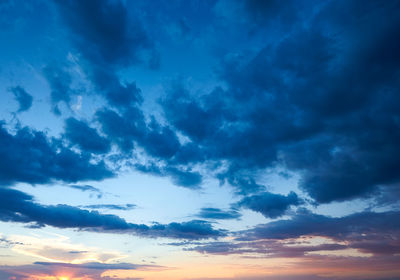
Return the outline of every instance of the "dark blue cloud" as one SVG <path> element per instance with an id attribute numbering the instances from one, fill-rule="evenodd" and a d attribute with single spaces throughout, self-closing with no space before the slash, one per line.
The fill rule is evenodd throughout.
<path id="1" fill-rule="evenodd" d="M 192 142 L 189 143 L 183 144 L 182 144 L 178 150 L 176 152 L 174 156 L 170 161 L 173 164 L 180 164 L 182 165 L 199 163 L 204 161 L 206 157 L 203 150 L 196 144 Z"/>
<path id="2" fill-rule="evenodd" d="M 189 145 L 181 146 L 176 133 L 167 126 L 163 126 L 156 122 L 154 118 L 148 123 L 145 122 L 144 116 L 140 109 L 132 107 L 127 109 L 121 114 L 112 110 L 104 109 L 97 111 L 96 115 L 98 121 L 101 125 L 103 131 L 111 141 L 117 145 L 123 153 L 129 155 L 135 146 L 142 147 L 148 156 L 159 161 L 163 161 L 168 165 L 160 166 L 157 164 L 135 164 L 136 169 L 142 172 L 149 173 L 160 176 L 169 176 L 175 184 L 181 186 L 189 188 L 198 188 L 202 181 L 202 177 L 200 173 L 192 170 L 187 167 L 181 167 L 182 161 L 186 161 L 192 156 L 197 157 L 199 151 L 194 151 L 196 148 Z"/>
<path id="3" fill-rule="evenodd" d="M 289 28 L 296 22 L 300 20 L 301 11 L 303 10 L 305 5 L 308 1 L 302 1 L 302 4 L 297 1 L 288 0 L 284 5 L 278 0 L 261 1 L 257 0 L 247 0 L 243 1 L 234 1 L 237 6 L 237 8 L 243 11 L 252 32 L 256 32 L 264 30 L 259 26 L 266 26 L 270 28 L 282 28 L 285 30 Z M 318 3 L 313 2 L 312 4 L 317 6 Z"/>
<path id="4" fill-rule="evenodd" d="M 208 238 L 216 238 L 226 236 L 226 230 L 217 230 L 213 229 L 210 223 L 205 221 L 199 220 L 193 220 L 188 222 L 176 223 L 171 223 L 167 225 L 157 225 L 153 226 L 154 230 L 152 234 L 156 236 L 165 237 L 185 239 L 192 239 L 192 240 Z"/>
<path id="5" fill-rule="evenodd" d="M 400 178 L 396 168 L 399 164 L 399 112 L 395 109 L 400 105 L 399 90 L 400 55 L 395 51 L 400 45 L 398 26 L 400 19 L 397 15 L 400 8 L 399 1 L 387 1 L 383 4 L 372 1 L 332 1 L 319 5 L 312 11 L 306 7 L 298 11 L 307 15 L 303 24 L 289 24 L 293 30 L 280 38 L 260 46 L 258 50 L 239 53 L 226 53 L 222 60 L 219 75 L 226 84 L 225 89 L 217 88 L 209 93 L 198 96 L 180 85 L 174 85 L 162 101 L 164 112 L 169 122 L 203 151 L 201 160 L 216 160 L 226 162 L 229 170 L 218 177 L 236 187 L 241 194 L 255 193 L 264 189 L 255 179 L 258 170 L 280 166 L 301 174 L 300 187 L 319 204 L 373 195 L 379 186 L 388 186 L 399 182 Z M 272 1 L 267 3 L 245 2 L 254 13 L 272 13 L 276 9 L 285 14 L 289 15 L 297 11 L 281 11 L 287 9 L 295 9 L 294 5 L 279 5 Z M 258 26 L 257 32 L 266 32 L 271 27 L 267 24 Z M 285 16 L 285 21 L 297 23 L 298 17 Z M 248 185 L 240 182 L 253 182 Z"/>
<path id="6" fill-rule="evenodd" d="M 197 188 L 203 180 L 196 165 L 209 166 L 227 167 L 216 176 L 219 180 L 233 186 L 238 195 L 252 195 L 266 190 L 257 177 L 261 170 L 279 167 L 298 173 L 301 177 L 299 187 L 317 203 L 326 203 L 376 195 L 378 189 L 386 198 L 399 196 L 396 188 L 390 187 L 400 182 L 398 169 L 399 161 L 399 87 L 400 57 L 396 51 L 400 45 L 398 26 L 400 22 L 398 15 L 400 9 L 398 1 L 379 3 L 375 1 L 328 1 L 319 3 L 290 1 L 284 6 L 278 1 L 254 1 L 232 2 L 232 8 L 220 18 L 221 2 L 207 1 L 200 5 L 176 3 L 169 5 L 158 3 L 129 3 L 102 0 L 79 3 L 72 1 L 56 1 L 56 6 L 62 27 L 71 41 L 76 61 L 93 87 L 94 93 L 102 95 L 111 107 L 97 111 L 96 116 L 105 138 L 86 125 L 74 131 L 67 129 L 70 140 L 88 152 L 108 152 L 109 142 L 118 146 L 121 152 L 120 158 L 131 158 L 134 153 L 144 151 L 149 160 L 139 170 L 170 177 L 175 183 L 191 188 Z M 219 60 L 215 78 L 220 86 L 208 91 L 188 88 L 178 83 L 174 84 L 160 101 L 164 119 L 161 123 L 144 113 L 142 108 L 145 95 L 133 80 L 121 80 L 122 71 L 149 59 L 155 51 L 155 40 L 165 40 L 168 36 L 182 39 L 197 35 L 207 47 L 202 51 L 216 53 Z M 59 112 L 58 103 L 63 102 L 68 105 L 74 92 L 68 69 L 61 64 L 45 66 L 44 73 L 50 85 L 54 110 Z M 241 28 L 237 32 L 246 44 L 231 41 L 231 34 L 214 46 L 215 42 L 233 21 Z M 215 30 L 207 33 L 203 18 L 183 16 L 193 15 L 197 11 L 209 19 Z M 170 21 L 177 33 L 154 27 Z M 81 137 L 77 131 L 86 131 L 93 135 L 91 140 Z M 147 11 L 154 11 L 154 23 L 150 22 Z"/>
<path id="7" fill-rule="evenodd" d="M 87 231 L 111 233 L 123 233 L 155 238 L 162 237 L 168 238 L 189 239 L 195 240 L 198 239 L 217 238 L 226 235 L 226 231 L 213 229 L 210 223 L 199 220 L 195 220 L 179 223 L 174 222 L 167 224 L 155 224 L 150 226 L 142 224 L 133 224 L 115 215 L 106 214 L 102 214 L 97 211 L 90 211 L 71 206 L 61 204 L 57 205 L 42 205 L 34 201 L 32 196 L 17 190 L 4 188 L 0 188 L 0 220 L 6 222 L 12 222 L 27 223 L 34 226 L 41 227 L 46 225 L 61 228 L 73 228 Z"/>
<path id="8" fill-rule="evenodd" d="M 97 188 L 90 185 L 68 185 L 68 187 L 76 189 L 83 191 L 89 191 L 99 193 L 101 193 L 100 189 Z"/>
<path id="9" fill-rule="evenodd" d="M 121 68 L 137 63 L 141 60 L 140 52 L 144 50 L 152 50 L 152 44 L 138 18 L 129 14 L 127 9 L 121 1 L 114 1 L 102 0 L 100 1 L 85 1 L 84 3 L 72 1 L 56 1 L 58 10 L 61 18 L 70 34 L 70 37 L 77 51 L 82 55 L 85 60 L 83 66 L 95 88 L 97 93 L 103 96 L 112 105 L 118 108 L 128 107 L 136 104 L 142 102 L 141 92 L 134 82 L 121 83 L 116 72 Z"/>
<path id="10" fill-rule="evenodd" d="M 145 31 L 139 21 L 129 16 L 128 11 L 121 1 L 111 1 L 107 0 L 78 2 L 66 0 L 56 1 L 58 9 L 63 20 L 70 31 L 72 39 L 79 50 L 87 59 L 93 62 L 103 62 L 111 65 L 116 64 L 126 65 L 138 59 L 138 53 L 141 49 L 149 47 L 150 43 Z"/>
<path id="11" fill-rule="evenodd" d="M 123 108 L 133 106 L 142 102 L 142 98 L 141 91 L 134 82 L 130 82 L 123 85 L 119 80 L 116 74 L 112 72 L 107 68 L 93 67 L 92 71 L 92 81 L 95 85 L 99 93 L 100 93 L 105 97 L 109 104 L 114 106 L 118 108 Z"/>
<path id="12" fill-rule="evenodd" d="M 239 171 L 238 167 L 230 166 L 230 169 L 226 172 L 218 174 L 217 176 L 222 185 L 226 181 L 235 188 L 236 194 L 243 195 L 247 195 L 257 193 L 261 191 L 266 191 L 266 186 L 257 183 L 254 179 L 251 174 L 243 174 Z"/>
<path id="13" fill-rule="evenodd" d="M 19 86 L 15 86 L 17 87 L 10 88 L 10 90 L 13 94 L 16 101 L 18 102 L 19 106 L 18 112 L 23 112 L 29 110 L 32 105 L 33 99 L 32 95 L 31 95 L 25 91 L 25 89 Z"/>
<path id="14" fill-rule="evenodd" d="M 176 134 L 169 126 L 161 125 L 153 118 L 150 122 L 146 121 L 140 106 L 143 100 L 141 91 L 134 82 L 120 82 L 117 71 L 141 61 L 143 52 L 150 52 L 150 60 L 156 56 L 153 44 L 139 18 L 133 15 L 121 1 L 108 1 L 77 3 L 69 1 L 58 1 L 57 5 L 59 13 L 67 28 L 74 46 L 84 59 L 82 63 L 83 69 L 88 73 L 88 77 L 95 87 L 96 93 L 101 94 L 115 110 L 105 109 L 97 111 L 96 117 L 108 139 L 119 147 L 126 157 L 129 157 L 134 148 L 139 147 L 143 148 L 148 156 L 163 161 L 168 167 L 158 174 L 164 176 L 170 176 L 177 185 L 192 188 L 198 187 L 201 182 L 201 175 L 188 169 L 177 166 L 185 160 L 198 156 L 199 152 L 193 150 L 192 146 L 188 145 L 180 152 L 181 145 Z"/>
<path id="15" fill-rule="evenodd" d="M 143 139 L 144 135 L 143 134 L 146 128 L 146 122 L 145 124 L 143 113 L 139 109 L 135 108 L 131 108 L 125 112 L 122 116 L 113 110 L 106 109 L 100 110 L 96 112 L 96 116 L 99 123 L 101 124 L 102 130 L 108 137 L 111 141 L 118 145 L 123 152 L 128 153 L 133 149 L 134 140 L 139 139 Z"/>
<path id="16" fill-rule="evenodd" d="M 19 182 L 23 182 L 31 184 L 38 184 L 49 183 L 55 180 L 67 182 L 75 182 L 85 180 L 100 180 L 114 176 L 112 171 L 107 167 L 103 161 L 95 163 L 91 163 L 91 157 L 85 153 L 79 154 L 63 146 L 60 141 L 48 137 L 42 132 L 37 131 L 24 127 L 16 129 L 15 134 L 11 134 L 6 130 L 3 124 L 0 127 L 0 185 L 7 185 Z"/>
<path id="17" fill-rule="evenodd" d="M 246 197 L 236 204 L 241 207 L 247 208 L 260 213 L 268 218 L 276 218 L 284 215 L 287 210 L 292 206 L 296 206 L 302 203 L 296 193 L 290 192 L 287 196 L 278 194 L 274 194 L 269 192 L 266 192 L 255 195 Z"/>
<path id="18" fill-rule="evenodd" d="M 203 105 L 191 96 L 187 90 L 180 84 L 175 84 L 162 101 L 162 102 L 167 119 L 178 129 L 186 134 L 192 139 L 201 143 L 204 140 L 214 137 L 222 123 L 223 119 L 223 114 L 221 105 L 225 105 L 218 98 L 220 94 L 222 94 L 221 90 L 216 90 L 209 95 L 215 95 L 214 99 L 210 97 L 202 102 L 207 104 Z"/>
<path id="19" fill-rule="evenodd" d="M 199 188 L 201 183 L 202 183 L 202 177 L 200 173 L 186 169 L 187 170 L 184 170 L 172 167 L 170 167 L 166 169 L 165 174 L 166 174 L 171 177 L 173 182 L 177 185 L 193 189 Z"/>
<path id="20" fill-rule="evenodd" d="M 213 219 L 217 220 L 219 219 L 223 220 L 230 219 L 238 219 L 242 216 L 241 215 L 238 211 L 234 209 L 228 210 L 227 211 L 217 208 L 212 208 L 206 207 L 208 208 L 202 208 L 197 216 L 200 218 L 205 219 Z"/>
<path id="21" fill-rule="evenodd" d="M 71 89 L 72 78 L 70 74 L 67 70 L 65 66 L 59 65 L 53 63 L 48 65 L 43 69 L 43 73 L 49 84 L 50 88 L 50 92 L 51 102 L 53 107 L 52 110 L 56 115 L 60 115 L 61 113 L 59 106 L 59 103 L 62 102 L 69 107 L 71 99 L 71 97 L 77 93 Z"/>
<path id="22" fill-rule="evenodd" d="M 83 192 L 89 192 L 91 193 L 90 197 L 93 194 L 95 194 L 97 198 L 101 198 L 103 196 L 103 192 L 99 189 L 90 185 L 67 185 L 68 187 L 79 190 Z"/>
<path id="23" fill-rule="evenodd" d="M 135 143 L 144 148 L 147 154 L 154 157 L 162 159 L 168 159 L 175 155 L 180 147 L 180 144 L 175 132 L 166 126 L 162 126 L 153 118 L 148 125 L 145 121 L 144 116 L 140 109 L 131 107 L 122 114 L 118 114 L 116 111 L 106 109 L 100 110 L 96 113 L 97 118 L 102 127 L 103 132 L 108 136 L 110 140 L 118 145 L 123 152 L 128 152 L 133 148 Z"/>
<path id="24" fill-rule="evenodd" d="M 153 119 L 149 126 L 151 127 L 147 132 L 144 139 L 140 144 L 145 149 L 148 154 L 155 157 L 160 158 L 168 159 L 175 155 L 180 147 L 180 143 L 174 131 L 173 131 L 167 126 L 162 127 Z"/>
<path id="25" fill-rule="evenodd" d="M 175 185 L 191 189 L 200 189 L 202 181 L 202 176 L 199 172 L 193 171 L 187 168 L 179 168 L 171 166 L 167 167 L 161 167 L 153 163 L 144 165 L 142 164 L 135 164 L 134 167 L 139 171 L 144 173 L 148 173 L 157 176 L 169 176 Z"/>
<path id="26" fill-rule="evenodd" d="M 90 127 L 86 122 L 77 120 L 74 118 L 68 118 L 65 122 L 65 135 L 68 140 L 73 144 L 77 145 L 81 149 L 84 151 L 94 153 L 106 153 L 110 150 L 111 146 L 109 141 L 105 138 L 99 135 L 96 129 Z"/>

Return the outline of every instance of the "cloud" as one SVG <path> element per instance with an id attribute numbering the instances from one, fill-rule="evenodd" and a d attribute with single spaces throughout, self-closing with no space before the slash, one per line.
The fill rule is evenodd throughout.
<path id="1" fill-rule="evenodd" d="M 147 237 L 155 238 L 159 237 L 185 239 L 200 239 L 215 238 L 227 235 L 225 231 L 213 229 L 210 223 L 199 220 L 195 220 L 179 223 L 174 222 L 167 224 L 156 224 L 149 226 L 142 224 L 138 224 L 130 223 L 116 215 L 102 214 L 97 211 L 90 211 L 67 205 L 42 205 L 34 202 L 33 197 L 25 193 L 12 189 L 0 188 L 0 220 L 6 222 L 19 222 L 41 227 L 46 225 L 61 228 L 73 228 L 81 230 L 96 232 L 123 233 L 132 234 Z"/>
<path id="2" fill-rule="evenodd" d="M 171 176 L 172 180 L 176 185 L 192 189 L 198 189 L 202 181 L 202 177 L 200 173 L 189 170 L 188 169 L 184 170 L 172 167 L 170 167 L 165 170 L 165 173 L 170 176 Z"/>
<path id="3" fill-rule="evenodd" d="M 267 188 L 265 185 L 257 183 L 252 174 L 243 173 L 236 167 L 231 166 L 227 172 L 219 173 L 217 176 L 221 183 L 225 183 L 226 180 L 231 186 L 235 188 L 235 193 L 239 195 L 247 195 L 261 192 L 266 190 Z"/>
<path id="4" fill-rule="evenodd" d="M 85 1 L 85 3 L 76 3 L 73 1 L 57 1 L 57 7 L 61 18 L 70 33 L 70 37 L 77 51 L 81 54 L 85 61 L 83 67 L 86 71 L 90 80 L 94 85 L 97 93 L 101 95 L 107 100 L 109 104 L 118 108 L 124 108 L 136 105 L 141 103 L 142 99 L 139 89 L 134 82 L 121 83 L 116 72 L 119 68 L 128 66 L 139 62 L 141 58 L 140 52 L 146 50 L 152 50 L 152 44 L 138 18 L 133 18 L 128 12 L 122 1 L 114 1 L 102 0 L 100 1 Z"/>
<path id="5" fill-rule="evenodd" d="M 394 50 L 400 46 L 399 33 L 398 3 L 392 0 L 380 5 L 373 1 L 359 2 L 335 1 L 321 5 L 314 11 L 299 8 L 299 14 L 308 15 L 304 24 L 289 24 L 293 30 L 283 35 L 272 36 L 267 44 L 259 45 L 252 51 L 234 51 L 223 56 L 218 74 L 226 86 L 222 88 L 218 87 L 200 96 L 181 85 L 173 85 L 161 102 L 166 118 L 173 127 L 188 138 L 193 147 L 201 147 L 202 157 L 192 158 L 192 162 L 216 161 L 225 163 L 228 169 L 219 175 L 225 181 L 233 184 L 239 194 L 253 194 L 263 189 L 257 181 L 260 171 L 280 167 L 300 175 L 300 187 L 317 203 L 327 203 L 371 196 L 379 188 L 398 183 L 400 178 L 396 168 L 399 164 L 399 113 L 395 108 L 400 105 L 399 90 L 400 55 Z M 274 13 L 275 9 L 289 9 L 287 16 L 296 11 L 293 5 L 280 6 L 274 1 L 263 4 L 251 1 L 245 3 L 256 13 Z M 269 28 L 268 24 L 256 26 L 256 32 L 268 32 Z M 287 21 L 296 22 L 296 17 L 286 17 L 279 13 Z M 236 184 L 242 181 L 251 182 L 255 184 Z"/>
<path id="6" fill-rule="evenodd" d="M 32 256 L 38 259 L 54 262 L 77 263 L 94 262 L 111 263 L 124 258 L 127 256 L 117 251 L 111 251 L 92 247 L 88 247 L 84 245 L 71 243 L 68 237 L 58 235 L 46 234 L 42 234 L 38 236 L 20 235 L 13 235 L 7 236 L 11 243 L 11 250 L 19 255 Z"/>
<path id="7" fill-rule="evenodd" d="M 18 241 L 14 241 L 9 239 L 5 237 L 2 237 L 0 234 L 0 248 L 7 248 L 11 247 L 15 245 L 23 245 L 23 243 Z"/>
<path id="8" fill-rule="evenodd" d="M 146 164 L 135 164 L 134 166 L 136 170 L 144 173 L 148 173 L 157 176 L 169 176 L 174 184 L 178 186 L 184 187 L 190 189 L 199 189 L 202 182 L 202 176 L 199 172 L 193 171 L 189 168 L 181 167 L 182 168 L 173 167 L 173 165 L 165 167 L 166 166 L 160 166 L 153 162 Z"/>
<path id="9" fill-rule="evenodd" d="M 72 107 L 72 108 L 75 112 L 79 112 L 82 108 L 82 97 L 83 96 L 79 95 L 78 94 L 76 102 Z"/>
<path id="10" fill-rule="evenodd" d="M 99 189 L 90 185 L 67 185 L 68 187 L 79 190 L 84 192 L 86 191 L 94 193 L 96 193 L 98 198 L 101 198 L 103 196 L 103 192 Z"/>
<path id="11" fill-rule="evenodd" d="M 25 89 L 19 86 L 17 86 L 9 89 L 13 94 L 16 101 L 18 102 L 19 106 L 18 112 L 22 112 L 27 111 L 31 108 L 33 100 L 33 99 L 32 95 L 31 95 L 25 91 Z"/>
<path id="12" fill-rule="evenodd" d="M 305 210 L 300 210 L 291 219 L 274 221 L 263 225 L 259 225 L 254 228 L 244 232 L 241 239 L 253 240 L 266 239 L 277 240 L 299 238 L 303 236 L 314 236 L 328 238 L 337 242 L 346 242 L 348 248 L 352 248 L 364 253 L 369 253 L 377 255 L 392 255 L 400 253 L 400 244 L 397 237 L 400 235 L 400 222 L 398 222 L 400 215 L 399 211 L 379 212 L 361 212 L 342 217 L 337 218 L 315 214 Z"/>
<path id="13" fill-rule="evenodd" d="M 160 176 L 170 176 L 173 182 L 178 185 L 189 188 L 198 188 L 202 180 L 201 175 L 188 168 L 179 167 L 180 161 L 186 159 L 194 153 L 188 149 L 180 151 L 181 145 L 176 133 L 168 126 L 162 125 L 152 118 L 148 123 L 140 107 L 143 101 L 141 90 L 137 87 L 135 82 L 122 82 L 117 74 L 119 70 L 140 62 L 145 51 L 150 53 L 150 60 L 156 56 L 153 44 L 138 17 L 134 17 L 120 1 L 90 1 L 83 3 L 74 3 L 70 1 L 56 3 L 59 14 L 69 33 L 73 44 L 83 58 L 82 65 L 95 88 L 95 92 L 103 96 L 113 110 L 103 109 L 97 111 L 96 118 L 108 140 L 119 147 L 124 156 L 128 157 L 136 146 L 143 148 L 149 157 L 157 159 L 164 166 Z M 83 142 L 81 137 L 77 140 L 74 133 L 69 133 L 71 140 L 81 146 L 85 144 L 88 151 L 95 144 L 104 141 L 90 141 L 90 146 Z M 82 127 L 78 130 L 79 137 L 79 131 L 88 131 Z M 184 148 L 192 148 L 188 145 Z"/>
<path id="14" fill-rule="evenodd" d="M 245 25 L 250 37 L 255 33 L 264 31 L 265 29 L 269 30 L 274 28 L 279 30 L 281 29 L 286 32 L 292 28 L 295 23 L 301 20 L 302 11 L 304 14 L 305 7 L 304 3 L 300 3 L 296 1 L 287 1 L 285 5 L 282 5 L 278 0 L 262 1 L 253 0 L 237 1 L 228 1 L 222 0 L 217 3 L 217 7 L 216 11 L 218 15 L 223 15 L 230 25 L 241 23 L 240 24 Z M 318 7 L 318 3 L 313 3 L 309 6 L 314 6 Z M 241 17 L 241 21 L 237 21 L 237 17 Z"/>
<path id="15" fill-rule="evenodd" d="M 77 120 L 74 118 L 68 118 L 65 122 L 66 126 L 65 127 L 65 135 L 68 140 L 73 144 L 77 145 L 81 149 L 84 151 L 94 153 L 106 153 L 110 150 L 111 146 L 107 139 L 99 135 L 96 129 L 90 127 L 86 122 Z"/>
<path id="16" fill-rule="evenodd" d="M 134 204 L 95 204 L 93 205 L 83 205 L 79 207 L 81 207 L 91 209 L 100 209 L 117 210 L 131 210 L 136 208 L 136 205 Z"/>
<path id="17" fill-rule="evenodd" d="M 180 143 L 175 133 L 169 127 L 158 124 L 153 117 L 149 124 L 146 123 L 142 111 L 137 108 L 133 107 L 124 111 L 122 115 L 112 110 L 105 109 L 97 111 L 96 115 L 98 120 L 102 127 L 103 132 L 108 136 L 110 140 L 118 145 L 122 151 L 129 152 L 133 147 L 134 143 L 140 145 L 146 152 L 150 156 L 166 160 L 172 157 L 177 152 L 180 147 Z"/>
<path id="18" fill-rule="evenodd" d="M 114 1 L 102 0 L 100 1 L 85 1 L 84 3 L 71 1 L 57 1 L 57 7 L 61 17 L 67 27 L 71 32 L 71 38 L 81 53 L 89 60 L 93 62 L 98 61 L 110 64 L 128 64 L 138 59 L 138 51 L 149 46 L 150 42 L 140 22 L 130 17 L 127 10 L 122 1 Z"/>
<path id="19" fill-rule="evenodd" d="M 15 134 L 10 134 L 4 127 L 4 122 L 0 126 L 0 185 L 9 185 L 19 182 L 23 182 L 31 184 L 40 184 L 49 183 L 55 180 L 67 182 L 74 182 L 88 180 L 100 180 L 114 176 L 112 171 L 107 167 L 103 161 L 93 163 L 90 156 L 84 153 L 79 154 L 65 147 L 56 139 L 50 138 L 44 133 L 25 127 L 17 128 Z"/>
<path id="20" fill-rule="evenodd" d="M 211 242 L 207 243 L 184 249 L 187 251 L 195 251 L 203 254 L 216 255 L 236 255 L 251 257 L 255 258 L 259 257 L 264 258 L 306 258 L 311 253 L 317 253 L 323 251 L 339 251 L 338 256 L 340 251 L 349 248 L 346 245 L 334 243 L 329 243 L 314 245 L 295 244 L 296 246 L 287 245 L 278 241 L 272 240 L 262 240 L 264 241 L 248 242 L 241 242 L 237 243 L 229 242 Z"/>
<path id="21" fill-rule="evenodd" d="M 116 74 L 107 69 L 97 68 L 95 65 L 92 69 L 92 75 L 91 79 L 100 94 L 101 93 L 105 98 L 109 104 L 117 108 L 128 108 L 136 105 L 142 103 L 143 99 L 141 94 L 141 90 L 137 87 L 135 82 L 125 83 L 127 84 L 122 84 L 119 80 Z"/>
<path id="22" fill-rule="evenodd" d="M 264 225 L 255 228 L 252 232 L 257 236 L 261 236 L 267 238 L 293 238 L 305 235 L 325 236 L 327 237 L 338 238 L 353 234 L 357 231 L 360 236 L 363 232 L 386 231 L 388 232 L 400 230 L 400 222 L 397 222 L 396 218 L 400 213 L 395 211 L 383 212 L 362 212 L 336 218 L 312 213 L 305 209 L 300 209 L 291 219 L 274 221 Z M 391 223 L 387 223 L 387 221 L 391 221 Z"/>
<path id="23" fill-rule="evenodd" d="M 118 145 L 121 150 L 125 153 L 129 153 L 133 148 L 133 141 L 137 139 L 143 139 L 143 134 L 146 128 L 146 122 L 145 124 L 143 113 L 138 108 L 134 107 L 127 110 L 121 115 L 113 110 L 105 109 L 96 111 L 96 117 L 98 121 L 101 125 L 102 130 L 108 137 L 112 142 Z"/>
<path id="24" fill-rule="evenodd" d="M 236 204 L 240 207 L 244 207 L 260 213 L 267 218 L 276 218 L 284 215 L 287 210 L 292 206 L 296 206 L 302 203 L 295 192 L 291 192 L 286 196 L 278 194 L 274 194 L 269 192 L 265 192 L 257 195 L 249 196 L 244 198 Z"/>
<path id="25" fill-rule="evenodd" d="M 221 209 L 217 208 L 202 208 L 197 216 L 200 218 L 207 219 L 216 219 L 216 220 L 220 219 L 224 220 L 229 219 L 238 219 L 242 216 L 241 215 L 237 210 L 233 209 L 225 211 Z"/>
<path id="26" fill-rule="evenodd" d="M 217 97 L 213 100 L 210 98 L 203 101 L 203 103 L 208 102 L 211 104 L 204 104 L 197 102 L 181 84 L 174 84 L 172 88 L 168 93 L 161 101 L 167 118 L 171 124 L 195 141 L 200 143 L 207 138 L 212 138 L 218 131 L 218 129 L 221 125 L 223 120 L 223 114 L 220 106 L 224 105 L 218 97 L 222 94 L 221 90 L 216 90 L 212 93 Z"/>
<path id="27" fill-rule="evenodd" d="M 50 94 L 52 106 L 53 106 L 52 111 L 57 115 L 61 115 L 61 112 L 59 108 L 59 103 L 62 102 L 69 107 L 71 100 L 71 96 L 75 95 L 78 93 L 71 89 L 72 79 L 71 75 L 65 65 L 58 65 L 53 63 L 48 65 L 43 69 L 43 73 L 49 84 L 51 90 Z"/>
<path id="28" fill-rule="evenodd" d="M 164 159 L 168 159 L 175 155 L 180 147 L 180 143 L 177 136 L 173 130 L 166 126 L 162 127 L 153 119 L 150 124 L 150 128 L 147 132 L 144 139 L 140 142 L 141 146 L 145 149 L 148 154 L 155 157 Z"/>
<path id="29" fill-rule="evenodd" d="M 116 144 L 125 155 L 129 155 L 135 144 L 143 148 L 147 156 L 155 159 L 163 164 L 150 164 L 150 160 L 145 164 L 138 163 L 134 164 L 135 168 L 139 171 L 159 176 L 169 176 L 176 185 L 193 189 L 199 188 L 202 181 L 202 177 L 200 173 L 196 171 L 192 171 L 191 168 L 178 166 L 181 162 L 177 161 L 175 155 L 186 158 L 190 156 L 191 151 L 184 151 L 178 155 L 181 145 L 175 132 L 166 126 L 162 126 L 156 122 L 154 118 L 147 124 L 141 111 L 138 108 L 132 107 L 127 109 L 121 114 L 112 110 L 106 109 L 99 110 L 96 114 L 98 122 L 101 124 L 102 130 L 107 136 L 110 141 Z"/>
<path id="30" fill-rule="evenodd" d="M 236 255 L 248 258 L 301 258 L 303 262 L 310 262 L 309 266 L 314 269 L 320 266 L 326 266 L 325 262 L 349 262 L 348 265 L 353 268 L 358 265 L 366 265 L 358 263 L 362 259 L 371 264 L 375 261 L 378 266 L 397 263 L 400 250 L 399 238 L 400 234 L 400 225 L 399 220 L 400 212 L 396 211 L 382 212 L 362 212 L 336 218 L 312 213 L 304 209 L 300 209 L 291 219 L 274 221 L 264 224 L 258 225 L 253 228 L 237 232 L 232 234 L 233 238 L 228 241 L 192 242 L 171 243 L 168 245 L 182 246 L 184 251 L 195 251 L 202 254 L 219 255 Z M 359 264 L 350 265 L 354 262 Z"/>

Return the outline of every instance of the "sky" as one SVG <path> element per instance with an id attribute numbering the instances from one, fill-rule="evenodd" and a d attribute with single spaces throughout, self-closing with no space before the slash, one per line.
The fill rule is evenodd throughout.
<path id="1" fill-rule="evenodd" d="M 391 0 L 262 0 L 62 0 L 46 1 L 0 0 L 0 280 L 325 280 L 400 280 L 400 2 Z"/>

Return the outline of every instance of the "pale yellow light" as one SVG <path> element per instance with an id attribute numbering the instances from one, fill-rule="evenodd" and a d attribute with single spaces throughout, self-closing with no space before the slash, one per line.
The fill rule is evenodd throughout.
<path id="1" fill-rule="evenodd" d="M 59 280 L 69 280 L 69 278 L 67 277 L 59 277 Z"/>

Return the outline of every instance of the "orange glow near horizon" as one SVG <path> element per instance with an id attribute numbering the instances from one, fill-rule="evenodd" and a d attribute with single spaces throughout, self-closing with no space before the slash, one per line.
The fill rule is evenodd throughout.
<path id="1" fill-rule="evenodd" d="M 38 275 L 30 275 L 29 278 L 25 278 L 29 280 L 31 279 L 40 280 L 94 280 L 96 279 L 88 278 L 75 277 L 61 276 L 54 276 L 46 275 L 48 276 Z"/>
<path id="2" fill-rule="evenodd" d="M 384 275 L 388 277 L 399 275 L 400 271 L 394 268 L 386 271 L 373 266 L 368 268 L 358 265 L 345 267 L 342 263 L 334 264 L 335 267 L 323 265 L 317 262 L 315 267 L 310 267 L 312 261 L 306 262 L 300 259 L 295 259 L 291 262 L 285 262 L 281 259 L 273 259 L 262 264 L 255 264 L 245 263 L 249 260 L 243 260 L 242 264 L 204 263 L 196 265 L 186 265 L 167 268 L 161 268 L 137 270 L 108 270 L 103 272 L 99 278 L 99 275 L 75 274 L 64 273 L 66 272 L 43 275 L 29 274 L 23 279 L 32 280 L 97 280 L 106 277 L 118 279 L 125 279 L 138 278 L 148 280 L 156 280 L 160 279 L 171 280 L 179 280 L 186 279 L 189 275 L 194 278 L 200 278 L 211 277 L 214 279 L 245 279 L 253 277 L 257 278 L 264 277 L 271 279 L 275 276 L 299 276 L 316 275 L 328 277 L 343 277 L 347 279 L 350 277 L 358 278 L 363 277 L 367 279 Z"/>

